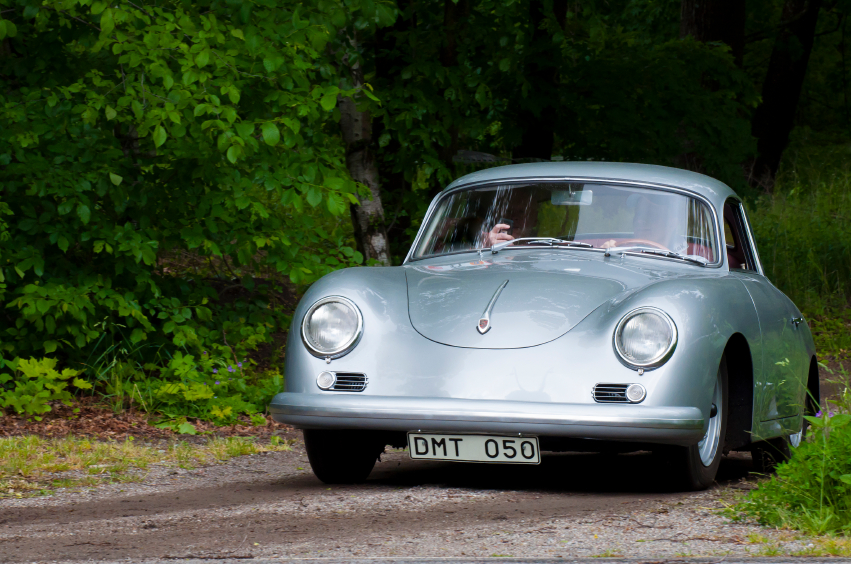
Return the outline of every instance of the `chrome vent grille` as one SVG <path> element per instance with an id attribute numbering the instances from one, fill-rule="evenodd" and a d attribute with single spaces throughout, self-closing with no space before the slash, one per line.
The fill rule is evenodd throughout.
<path id="1" fill-rule="evenodd" d="M 360 392 L 364 390 L 368 382 L 366 375 L 361 373 L 350 373 L 336 372 L 336 381 L 331 389 L 337 391 Z"/>
<path id="2" fill-rule="evenodd" d="M 599 403 L 632 403 L 627 399 L 626 390 L 630 384 L 608 384 L 603 383 L 595 385 L 593 392 L 593 396 L 595 401 Z"/>

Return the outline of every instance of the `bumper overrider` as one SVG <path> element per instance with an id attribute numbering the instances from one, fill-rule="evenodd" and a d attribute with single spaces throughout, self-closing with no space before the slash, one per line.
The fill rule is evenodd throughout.
<path id="1" fill-rule="evenodd" d="M 369 396 L 346 393 L 313 394 L 297 393 L 282 393 L 275 396 L 268 409 L 276 421 L 307 429 L 354 429 L 396 431 L 435 431 L 453 433 L 523 434 L 545 436 L 623 441 L 653 442 L 688 445 L 697 443 L 704 435 L 704 421 L 700 410 L 695 407 L 667 407 L 608 404 L 576 404 L 419 397 Z"/>

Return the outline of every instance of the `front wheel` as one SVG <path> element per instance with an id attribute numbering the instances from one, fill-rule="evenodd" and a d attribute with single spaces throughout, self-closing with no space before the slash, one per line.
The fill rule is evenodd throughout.
<path id="1" fill-rule="evenodd" d="M 364 482 L 372 470 L 378 457 L 383 451 L 385 446 L 377 435 L 368 432 L 341 430 L 313 430 L 307 429 L 303 432 L 307 455 L 313 471 L 317 478 L 327 484 L 352 484 Z"/>
<path id="2" fill-rule="evenodd" d="M 673 469 L 677 472 L 683 487 L 689 490 L 702 490 L 710 486 L 715 480 L 722 457 L 728 417 L 728 384 L 726 360 L 723 356 L 718 371 L 713 392 L 709 422 L 704 437 L 698 444 L 686 447 L 675 447 L 670 451 L 674 462 Z"/>

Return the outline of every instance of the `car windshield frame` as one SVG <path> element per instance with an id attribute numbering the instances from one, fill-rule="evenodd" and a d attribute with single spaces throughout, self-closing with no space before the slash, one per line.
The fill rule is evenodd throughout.
<path id="1" fill-rule="evenodd" d="M 719 268 L 723 266 L 723 246 L 718 213 L 711 201 L 703 195 L 695 191 L 675 186 L 617 179 L 570 177 L 512 177 L 502 179 L 465 183 L 443 191 L 432 203 L 429 207 L 415 239 L 402 264 L 469 253 L 481 254 L 485 252 L 491 253 L 490 247 L 466 249 L 417 257 L 413 255 L 419 246 L 433 216 L 445 199 L 461 191 L 498 186 L 507 186 L 537 184 L 573 184 L 615 186 L 659 191 L 678 194 L 696 199 L 707 207 L 711 216 L 715 247 L 715 261 L 706 263 L 699 268 Z M 568 245 L 563 246 L 542 244 L 540 245 L 508 246 L 499 250 L 534 249 L 543 250 L 550 249 L 606 253 L 607 249 L 594 247 L 590 248 Z M 658 254 L 624 251 L 624 255 L 649 258 L 687 264 L 687 262 L 674 257 L 666 257 Z"/>

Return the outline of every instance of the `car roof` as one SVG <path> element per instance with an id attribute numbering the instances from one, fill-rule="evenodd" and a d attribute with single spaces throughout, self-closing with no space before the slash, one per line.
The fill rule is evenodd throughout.
<path id="1" fill-rule="evenodd" d="M 481 170 L 464 176 L 451 183 L 445 190 L 456 188 L 467 184 L 505 180 L 513 181 L 539 178 L 554 179 L 558 177 L 617 182 L 634 182 L 681 188 L 702 195 L 720 210 L 728 197 L 737 195 L 729 186 L 713 178 L 696 172 L 657 165 L 587 161 L 577 162 L 544 162 L 507 165 Z"/>

